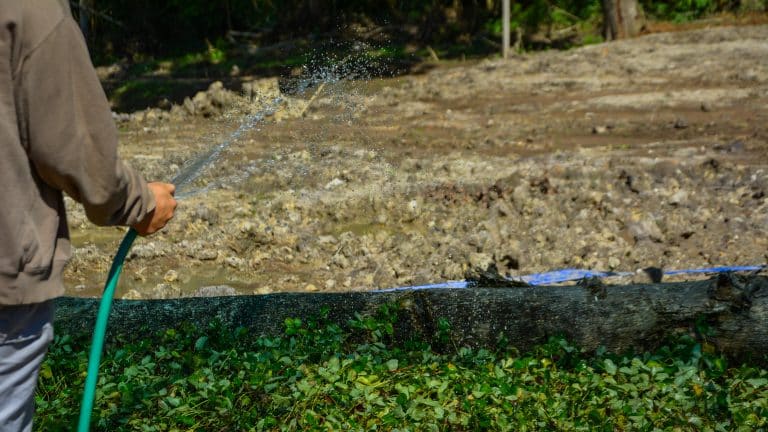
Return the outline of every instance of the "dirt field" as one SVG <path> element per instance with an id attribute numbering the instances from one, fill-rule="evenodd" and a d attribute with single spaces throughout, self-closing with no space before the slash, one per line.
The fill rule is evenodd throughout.
<path id="1" fill-rule="evenodd" d="M 137 241 L 126 265 L 117 297 L 156 298 L 216 294 L 364 290 L 463 279 L 466 271 L 494 263 L 502 274 L 519 275 L 564 268 L 628 271 L 654 266 L 670 269 L 765 264 L 768 254 L 768 26 L 725 27 L 649 35 L 637 39 L 564 51 L 520 55 L 506 61 L 442 64 L 422 74 L 389 79 L 327 84 L 300 117 L 273 115 L 244 133 L 188 191 L 171 226 L 159 235 Z M 228 139 L 243 116 L 155 115 L 153 110 L 120 123 L 123 155 L 149 178 L 168 180 L 192 157 Z M 123 230 L 93 227 L 76 204 L 69 201 L 75 256 L 65 276 L 69 295 L 98 295 Z M 302 95 L 307 101 L 317 87 Z"/>

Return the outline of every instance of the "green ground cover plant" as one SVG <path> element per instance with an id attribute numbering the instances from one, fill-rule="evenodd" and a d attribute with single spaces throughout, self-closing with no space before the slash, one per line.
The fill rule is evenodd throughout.
<path id="1" fill-rule="evenodd" d="M 663 20 L 671 20 L 677 22 L 685 22 L 700 18 L 717 11 L 738 9 L 738 5 L 732 4 L 737 2 L 718 0 L 679 0 L 663 2 L 657 1 L 640 1 L 646 12 L 651 18 Z"/>
<path id="2" fill-rule="evenodd" d="M 215 324 L 202 329 L 190 324 L 113 341 L 107 346 L 101 368 L 92 430 L 109 431 L 370 431 L 512 431 L 758 431 L 768 429 L 768 370 L 753 364 L 731 365 L 706 342 L 686 335 L 676 336 L 665 346 L 651 353 L 611 354 L 602 349 L 588 353 L 557 337 L 525 354 L 503 344 L 493 349 L 461 347 L 453 342 L 449 320 L 441 320 L 437 333 L 430 342 L 399 337 L 397 307 L 385 306 L 375 316 L 359 316 L 342 326 L 329 321 L 327 312 L 316 320 L 287 319 L 282 337 L 257 337 L 244 328 L 230 329 Z M 88 335 L 57 335 L 41 372 L 37 398 L 36 425 L 40 431 L 74 430 L 85 375 Z"/>

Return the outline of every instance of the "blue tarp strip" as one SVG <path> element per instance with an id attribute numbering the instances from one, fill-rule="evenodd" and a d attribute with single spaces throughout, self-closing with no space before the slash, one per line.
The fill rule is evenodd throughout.
<path id="1" fill-rule="evenodd" d="M 544 285 L 575 281 L 590 277 L 613 277 L 630 276 L 634 274 L 630 272 L 604 272 L 591 270 L 577 269 L 563 269 L 554 271 L 534 274 L 511 278 L 509 280 L 516 280 L 525 282 L 531 285 Z M 766 265 L 760 265 L 756 266 L 722 266 L 694 269 L 674 270 L 664 271 L 663 275 L 739 272 L 760 271 L 766 269 Z M 468 287 L 468 281 L 450 281 L 448 282 L 411 286 L 407 286 L 376 290 L 373 292 L 388 292 L 412 290 L 456 288 L 460 289 Z"/>
<path id="2" fill-rule="evenodd" d="M 521 277 L 518 279 L 531 285 L 543 285 L 578 280 L 591 277 L 630 276 L 634 273 L 625 272 L 621 273 L 613 272 L 606 272 L 578 269 L 564 269 L 554 271 L 529 275 Z"/>
<path id="3" fill-rule="evenodd" d="M 431 284 L 414 286 L 410 286 L 390 288 L 385 289 L 375 290 L 372 292 L 392 292 L 396 291 L 417 290 L 429 289 L 448 288 L 467 288 L 469 282 L 465 281 L 450 281 L 448 282 Z"/>
<path id="4" fill-rule="evenodd" d="M 767 268 L 765 264 L 760 266 L 728 266 L 705 268 L 701 269 L 679 270 L 672 270 L 663 273 L 669 275 L 681 274 L 700 273 L 720 273 L 727 272 L 750 271 L 759 271 Z"/>

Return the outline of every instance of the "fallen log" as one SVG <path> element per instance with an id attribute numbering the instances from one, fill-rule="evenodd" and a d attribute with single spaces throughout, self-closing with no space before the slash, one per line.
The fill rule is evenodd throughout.
<path id="1" fill-rule="evenodd" d="M 405 290 L 392 292 L 300 293 L 161 300 L 116 300 L 113 306 L 108 336 L 138 337 L 149 332 L 175 327 L 185 320 L 202 326 L 215 320 L 232 327 L 242 326 L 251 328 L 255 334 L 282 335 L 285 318 L 297 317 L 307 319 L 319 316 L 324 308 L 330 310 L 328 320 L 344 325 L 357 314 L 374 314 L 382 304 L 395 304 L 399 314 L 395 337 L 401 339 L 416 337 L 434 341 L 441 317 L 450 323 L 455 345 L 494 346 L 502 336 L 521 351 L 546 342 L 550 336 L 563 336 L 577 346 L 591 351 L 602 346 L 615 353 L 630 349 L 646 350 L 656 348 L 675 332 L 687 332 L 704 322 L 712 329 L 707 339 L 727 355 L 734 357 L 757 356 L 764 359 L 768 345 L 768 280 L 765 276 L 722 274 L 709 280 L 671 283 L 609 285 L 593 280 L 573 286 L 522 286 L 500 287 L 474 286 L 458 289 Z M 90 332 L 93 327 L 99 299 L 61 298 L 57 300 L 56 326 L 58 334 Z"/>

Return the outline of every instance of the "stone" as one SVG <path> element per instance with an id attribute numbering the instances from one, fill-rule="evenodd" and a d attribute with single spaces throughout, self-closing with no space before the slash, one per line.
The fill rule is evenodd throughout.
<path id="1" fill-rule="evenodd" d="M 195 292 L 194 297 L 208 297 L 227 296 L 231 296 L 238 295 L 237 290 L 233 287 L 226 285 L 215 285 L 211 286 L 205 286 L 200 288 Z"/>
<path id="2" fill-rule="evenodd" d="M 489 254 L 485 253 L 479 253 L 475 252 L 469 254 L 469 263 L 472 268 L 484 270 L 494 263 L 493 257 Z"/>
<path id="3" fill-rule="evenodd" d="M 155 286 L 152 290 L 150 294 L 150 298 L 161 299 L 176 298 L 180 297 L 181 292 L 179 288 L 177 288 L 170 284 L 166 283 L 160 283 Z"/>
<path id="4" fill-rule="evenodd" d="M 146 259 L 153 258 L 164 255 L 164 252 L 159 248 L 155 242 L 146 242 L 148 243 L 138 244 L 133 246 L 129 254 L 129 258 L 141 258 Z"/>
<path id="5" fill-rule="evenodd" d="M 347 182 L 339 178 L 334 178 L 325 185 L 325 189 L 327 190 L 331 190 L 343 185 Z"/>
<path id="6" fill-rule="evenodd" d="M 210 225 L 215 224 L 219 219 L 218 213 L 213 210 L 209 207 L 201 204 L 194 209 L 191 216 L 195 219 L 205 222 Z"/>
<path id="7" fill-rule="evenodd" d="M 202 248 L 193 252 L 193 257 L 199 260 L 205 261 L 208 260 L 214 260 L 218 258 L 218 251 L 212 248 Z"/>
<path id="8" fill-rule="evenodd" d="M 668 203 L 672 205 L 681 206 L 686 204 L 688 200 L 689 195 L 686 191 L 681 189 L 672 194 L 668 199 Z"/>
<path id="9" fill-rule="evenodd" d="M 168 270 L 165 274 L 163 278 L 166 282 L 170 283 L 174 282 L 178 280 L 178 273 L 174 270 Z"/>
<path id="10" fill-rule="evenodd" d="M 269 286 L 263 286 L 254 290 L 254 294 L 258 295 L 262 295 L 271 294 L 273 291 L 271 287 Z"/>
<path id="11" fill-rule="evenodd" d="M 233 268 L 238 269 L 242 268 L 245 264 L 245 260 L 239 257 L 233 256 L 228 256 L 224 261 L 227 265 Z"/>
<path id="12" fill-rule="evenodd" d="M 121 299 L 126 300 L 139 300 L 143 299 L 143 297 L 139 292 L 138 290 L 134 289 L 129 289 L 121 298 Z"/>
<path id="13" fill-rule="evenodd" d="M 657 242 L 663 241 L 663 235 L 657 223 L 652 218 L 645 218 L 640 220 L 633 222 L 628 225 L 628 228 L 635 241 L 650 240 Z"/>

